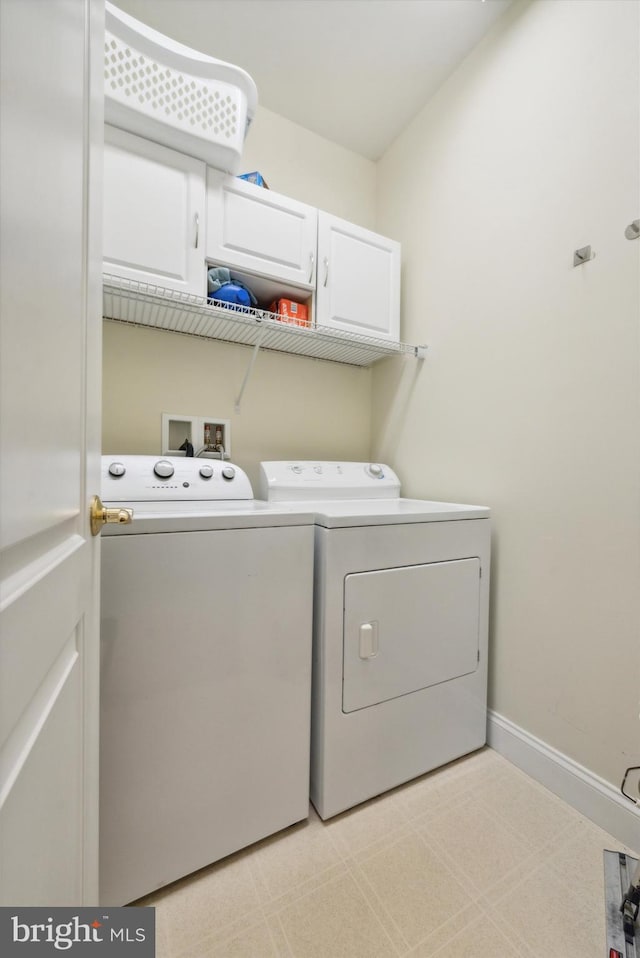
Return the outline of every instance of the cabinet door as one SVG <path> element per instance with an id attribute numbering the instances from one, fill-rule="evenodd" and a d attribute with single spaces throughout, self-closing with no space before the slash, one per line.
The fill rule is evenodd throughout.
<path id="1" fill-rule="evenodd" d="M 315 282 L 317 210 L 304 204 L 266 189 L 208 168 L 207 175 L 207 258 L 219 264 L 250 271 L 257 274 L 311 288 Z"/>
<path id="2" fill-rule="evenodd" d="M 105 133 L 104 174 L 104 272 L 172 289 L 206 295 L 205 247 L 205 186 L 206 166 L 203 162 L 107 125 Z"/>
<path id="3" fill-rule="evenodd" d="M 320 211 L 318 221 L 318 265 L 316 307 L 317 325 L 396 342 L 399 338 L 400 316 L 400 243 Z"/>

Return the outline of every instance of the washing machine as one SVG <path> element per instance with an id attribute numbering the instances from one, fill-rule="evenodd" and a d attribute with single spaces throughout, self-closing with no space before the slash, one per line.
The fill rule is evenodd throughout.
<path id="1" fill-rule="evenodd" d="M 100 901 L 111 906 L 130 902 L 308 816 L 313 557 L 312 516 L 255 501 L 249 480 L 243 470 L 229 463 L 189 458 L 134 456 L 103 457 L 101 495 L 105 507 L 133 507 L 133 522 L 104 526 L 102 546 L 100 868 Z"/>
<path id="2" fill-rule="evenodd" d="M 378 463 L 283 461 L 261 463 L 258 495 L 271 504 L 307 509 L 314 516 L 315 534 L 311 768 L 311 800 L 323 820 L 483 746 L 486 740 L 486 720 L 490 541 L 490 513 L 487 507 L 402 498 L 398 477 L 388 466 Z"/>

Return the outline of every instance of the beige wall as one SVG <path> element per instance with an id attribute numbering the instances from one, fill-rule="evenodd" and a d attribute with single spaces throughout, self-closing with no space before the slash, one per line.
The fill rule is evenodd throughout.
<path id="1" fill-rule="evenodd" d="M 153 329 L 144 329 L 108 321 L 104 323 L 105 378 L 104 385 L 104 452 L 155 454 L 161 451 L 161 413 L 218 417 L 231 420 L 232 460 L 247 471 L 253 484 L 257 479 L 257 464 L 264 459 L 292 458 L 367 459 L 370 439 L 370 371 L 331 363 L 302 359 L 261 351 L 243 398 L 239 415 L 233 409 L 252 353 L 251 349 Z"/>
<path id="2" fill-rule="evenodd" d="M 242 160 L 242 172 L 260 170 L 271 189 L 370 229 L 374 229 L 376 193 L 376 165 L 371 161 L 335 144 L 263 107 L 259 107 L 246 139 Z"/>
<path id="3" fill-rule="evenodd" d="M 639 215 L 639 4 L 625 0 L 538 0 L 518 5 L 450 79 L 380 161 L 378 229 L 403 241 L 403 339 L 430 344 L 429 356 L 421 368 L 388 360 L 374 371 L 373 457 L 395 463 L 408 494 L 490 504 L 495 520 L 493 572 L 490 703 L 497 712 L 617 786 L 627 765 L 640 762 L 639 517 L 640 482 L 639 243 L 624 239 L 624 228 Z M 573 250 L 590 242 L 598 254 L 594 262 L 572 269 Z"/>
<path id="4" fill-rule="evenodd" d="M 237 414 L 233 408 L 253 351 L 249 348 L 108 322 L 104 326 L 103 419 L 103 452 L 108 453 L 161 453 L 161 413 L 218 417 L 231 420 L 232 459 L 245 469 L 255 484 L 259 460 L 285 458 L 367 459 L 371 436 L 371 370 L 261 351 Z M 247 138 L 242 168 L 260 170 L 273 189 L 369 228 L 375 217 L 375 164 L 261 108 Z"/>

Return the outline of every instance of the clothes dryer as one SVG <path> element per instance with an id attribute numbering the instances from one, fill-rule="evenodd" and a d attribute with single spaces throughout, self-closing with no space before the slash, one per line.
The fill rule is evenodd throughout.
<path id="1" fill-rule="evenodd" d="M 106 456 L 102 466 L 102 498 L 106 507 L 133 506 L 132 524 L 104 526 L 102 549 L 100 879 L 100 902 L 110 905 L 126 904 L 308 816 L 313 530 L 312 517 L 254 500 L 250 482 L 239 466 L 210 460 L 140 456 Z"/>
<path id="2" fill-rule="evenodd" d="M 315 544 L 311 767 L 311 800 L 323 820 L 482 746 L 486 740 L 486 717 L 490 540 L 490 513 L 487 507 L 401 498 L 399 477 L 386 465 L 375 463 L 286 461 L 260 463 L 259 496 L 273 504 L 307 509 L 315 519 Z"/>

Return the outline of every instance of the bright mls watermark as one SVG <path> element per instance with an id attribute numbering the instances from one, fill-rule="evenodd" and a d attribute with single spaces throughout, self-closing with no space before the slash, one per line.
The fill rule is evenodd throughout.
<path id="1" fill-rule="evenodd" d="M 74 958 L 89 956 L 107 958 L 127 955 L 133 958 L 155 958 L 155 909 L 149 907 L 81 908 L 53 907 L 0 907 L 0 955 L 6 958 L 35 958 L 39 956 L 69 954 Z"/>

